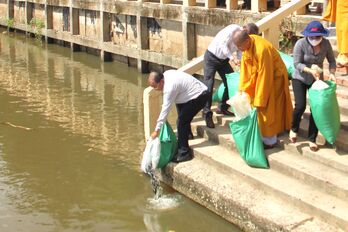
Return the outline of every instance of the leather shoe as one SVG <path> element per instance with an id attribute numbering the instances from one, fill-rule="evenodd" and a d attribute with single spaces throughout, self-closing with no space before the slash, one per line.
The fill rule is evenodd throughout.
<path id="1" fill-rule="evenodd" d="M 222 114 L 228 116 L 234 116 L 234 113 L 227 110 L 221 109 L 217 109 L 216 112 L 218 114 Z"/>
<path id="2" fill-rule="evenodd" d="M 179 154 L 173 158 L 172 162 L 178 163 L 188 161 L 192 159 L 193 159 L 193 154 L 192 156 L 191 152 L 189 152 L 183 155 Z"/>
<path id="3" fill-rule="evenodd" d="M 278 142 L 275 143 L 270 145 L 266 144 L 262 144 L 264 145 L 264 149 L 267 150 L 268 149 L 272 149 L 276 147 L 278 143 Z"/>
<path id="4" fill-rule="evenodd" d="M 215 125 L 212 118 L 212 113 L 208 114 L 205 116 L 206 127 L 207 126 L 209 128 L 215 128 Z"/>

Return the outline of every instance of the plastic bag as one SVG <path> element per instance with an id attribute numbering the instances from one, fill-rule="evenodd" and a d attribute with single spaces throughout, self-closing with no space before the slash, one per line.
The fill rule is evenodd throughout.
<path id="1" fill-rule="evenodd" d="M 332 144 L 336 141 L 340 128 L 340 115 L 338 103 L 336 95 L 336 84 L 331 81 L 324 81 L 329 87 L 325 89 L 318 90 L 311 88 L 309 90 L 309 101 L 311 109 L 312 114 L 316 125 L 318 129 L 329 143 Z"/>
<path id="2" fill-rule="evenodd" d="M 231 131 L 233 137 L 237 148 L 241 156 L 246 162 L 249 166 L 253 167 L 262 168 L 269 168 L 268 160 L 267 160 L 265 155 L 264 150 L 262 139 L 257 120 L 257 113 L 256 109 L 253 109 L 248 116 L 244 118 L 229 124 Z"/>
<path id="3" fill-rule="evenodd" d="M 160 142 L 159 138 L 153 139 L 151 138 L 147 141 L 145 149 L 143 153 L 143 156 L 141 164 L 141 169 L 144 173 L 148 173 L 152 168 L 157 166 L 159 161 L 160 155 Z"/>
<path id="4" fill-rule="evenodd" d="M 321 74 L 323 71 L 318 65 L 314 64 L 312 64 L 311 69 L 319 71 Z"/>
<path id="5" fill-rule="evenodd" d="M 233 72 L 235 73 L 226 74 L 226 77 L 228 89 L 228 96 L 229 100 L 231 98 L 237 93 L 239 84 L 240 77 L 240 73 L 238 72 Z M 222 100 L 223 94 L 225 90 L 225 87 L 223 83 L 221 83 L 218 88 L 213 95 L 212 100 L 214 102 L 218 102 Z"/>
<path id="6" fill-rule="evenodd" d="M 329 85 L 323 81 L 322 80 L 318 80 L 314 82 L 311 87 L 313 90 L 322 90 L 330 87 L 329 86 Z"/>
<path id="7" fill-rule="evenodd" d="M 168 164 L 172 159 L 175 154 L 177 153 L 178 145 L 176 136 L 172 128 L 168 122 L 166 122 L 162 127 L 160 133 L 159 138 L 161 146 L 160 149 L 160 156 L 158 164 L 156 167 L 158 168 L 162 168 Z"/>
<path id="8" fill-rule="evenodd" d="M 250 115 L 252 109 L 251 108 L 249 97 L 247 93 L 243 92 L 239 92 L 236 94 L 229 100 L 227 102 L 231 107 L 236 117 L 236 120 L 242 119 Z"/>
<path id="9" fill-rule="evenodd" d="M 293 57 L 284 53 L 280 51 L 278 51 L 282 60 L 284 63 L 286 67 L 289 78 L 290 79 L 292 79 L 293 74 L 295 70 Z"/>

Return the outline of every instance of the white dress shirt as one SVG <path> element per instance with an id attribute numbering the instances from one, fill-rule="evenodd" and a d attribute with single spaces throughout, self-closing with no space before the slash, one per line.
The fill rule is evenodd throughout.
<path id="1" fill-rule="evenodd" d="M 208 89 L 203 83 L 192 76 L 184 72 L 176 70 L 169 70 L 163 73 L 164 77 L 163 98 L 163 102 L 161 112 L 157 121 L 156 130 L 160 130 L 162 126 L 165 122 L 170 111 L 172 103 L 179 104 L 185 103 L 191 100 L 195 99 L 205 91 Z"/>
<path id="2" fill-rule="evenodd" d="M 217 58 L 222 59 L 228 59 L 226 58 L 232 59 L 234 51 L 235 52 L 237 52 L 237 58 L 240 59 L 241 57 L 241 53 L 238 49 L 234 44 L 232 40 L 232 36 L 235 31 L 242 28 L 240 26 L 235 24 L 231 24 L 220 31 L 217 34 L 209 45 L 208 47 L 208 51 L 215 55 Z"/>

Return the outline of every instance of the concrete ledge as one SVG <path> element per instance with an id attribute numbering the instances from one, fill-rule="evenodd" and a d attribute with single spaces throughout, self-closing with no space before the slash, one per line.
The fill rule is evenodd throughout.
<path id="1" fill-rule="evenodd" d="M 229 170 L 223 170 L 220 166 L 225 166 L 226 162 L 217 161 L 221 165 L 215 165 L 207 160 L 215 156 L 223 157 L 220 154 L 231 155 L 227 152 L 222 153 L 218 146 L 205 146 L 206 141 L 203 139 L 195 139 L 192 145 L 195 149 L 195 159 L 189 162 L 176 165 L 170 164 L 162 175 L 164 181 L 180 192 L 218 214 L 222 216 L 227 220 L 237 225 L 246 231 L 319 231 L 318 228 L 322 231 L 343 231 L 338 228 L 327 224 L 312 215 L 304 213 L 288 201 L 284 201 L 271 195 L 263 188 L 258 188 L 251 184 L 242 177 Z M 243 170 L 252 169 L 241 162 L 240 157 L 235 157 L 239 162 L 235 165 L 244 167 Z M 255 170 L 261 172 L 268 170 Z"/>

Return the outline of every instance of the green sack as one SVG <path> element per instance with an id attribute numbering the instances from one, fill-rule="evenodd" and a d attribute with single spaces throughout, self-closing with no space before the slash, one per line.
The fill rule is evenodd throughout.
<path id="1" fill-rule="evenodd" d="M 289 79 L 292 79 L 293 74 L 295 70 L 293 57 L 284 53 L 280 51 L 278 51 L 286 67 L 288 73 Z"/>
<path id="2" fill-rule="evenodd" d="M 250 114 L 250 115 L 242 119 L 235 122 L 231 122 L 229 125 L 237 148 L 241 156 L 246 162 L 249 166 L 253 167 L 262 168 L 269 168 L 269 165 L 265 155 L 264 150 L 261 134 L 258 126 L 257 117 L 257 113 L 256 109 L 253 109 Z"/>
<path id="3" fill-rule="evenodd" d="M 227 83 L 228 89 L 228 93 L 229 99 L 231 98 L 237 93 L 239 84 L 240 74 L 239 72 L 233 72 L 235 73 L 226 74 Z M 218 102 L 222 100 L 223 94 L 225 90 L 225 87 L 223 83 L 221 83 L 218 88 L 213 95 L 212 100 L 214 102 Z"/>
<path id="4" fill-rule="evenodd" d="M 172 128 L 168 122 L 166 122 L 162 127 L 160 131 L 159 139 L 161 144 L 160 151 L 160 158 L 158 163 L 157 168 L 162 168 L 168 164 L 172 159 L 175 154 L 177 153 L 177 149 L 178 145 L 176 136 Z"/>
<path id="5" fill-rule="evenodd" d="M 311 109 L 312 114 L 316 125 L 318 129 L 329 143 L 332 144 L 336 141 L 340 128 L 340 115 L 338 103 L 336 95 L 336 84 L 331 81 L 325 81 L 330 87 L 322 90 L 317 90 L 310 88 L 309 91 L 309 101 Z"/>

